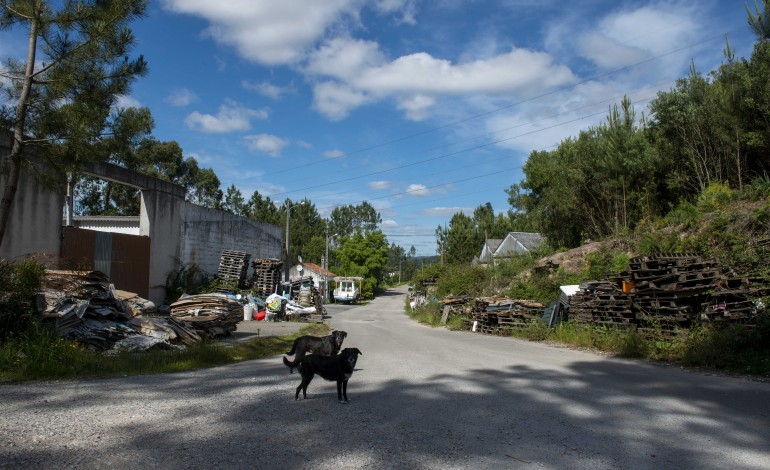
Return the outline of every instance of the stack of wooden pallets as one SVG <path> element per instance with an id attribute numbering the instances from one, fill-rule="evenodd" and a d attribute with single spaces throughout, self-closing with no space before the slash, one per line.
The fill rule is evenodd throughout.
<path id="1" fill-rule="evenodd" d="M 770 280 L 762 277 L 735 277 L 720 270 L 716 261 L 705 259 L 700 254 L 688 253 L 665 253 L 631 259 L 626 271 L 599 281 L 592 281 L 581 285 L 581 289 L 571 297 L 569 315 L 571 321 L 606 326 L 636 328 L 640 331 L 672 333 L 681 328 L 688 328 L 700 322 L 745 322 L 766 311 L 760 299 L 770 294 Z"/>
<path id="2" fill-rule="evenodd" d="M 529 300 L 523 300 L 498 297 L 475 298 L 472 315 L 468 322 L 475 327 L 475 331 L 490 334 L 508 334 L 511 329 L 523 327 L 542 317 L 545 307 L 541 303 Z"/>
<path id="3" fill-rule="evenodd" d="M 224 283 L 239 288 L 244 288 L 250 259 L 250 254 L 244 252 L 228 250 L 223 250 L 218 271 L 218 278 Z"/>
<path id="4" fill-rule="evenodd" d="M 252 262 L 254 273 L 252 281 L 252 289 L 261 296 L 267 296 L 276 292 L 276 287 L 281 283 L 281 271 L 283 264 L 282 260 L 271 258 L 264 258 L 262 259 L 257 259 Z"/>

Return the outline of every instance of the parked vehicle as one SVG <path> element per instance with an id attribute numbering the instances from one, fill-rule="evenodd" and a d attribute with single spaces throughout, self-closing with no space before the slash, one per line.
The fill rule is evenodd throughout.
<path id="1" fill-rule="evenodd" d="M 356 303 L 360 296 L 360 284 L 363 278 L 359 277 L 335 277 L 334 280 L 337 286 L 333 292 L 333 296 L 336 302 L 349 303 Z"/>

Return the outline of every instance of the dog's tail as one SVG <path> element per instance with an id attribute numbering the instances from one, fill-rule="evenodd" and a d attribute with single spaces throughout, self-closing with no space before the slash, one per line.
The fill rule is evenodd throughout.
<path id="1" fill-rule="evenodd" d="M 290 368 L 290 373 L 293 373 L 295 368 L 301 363 L 303 358 L 301 358 L 293 362 L 290 362 L 284 355 L 283 360 L 283 362 L 286 366 Z"/>
<path id="2" fill-rule="evenodd" d="M 297 345 L 299 341 L 299 338 L 297 338 L 293 343 L 290 351 L 285 353 L 285 354 L 290 355 L 294 355 L 296 350 Z"/>

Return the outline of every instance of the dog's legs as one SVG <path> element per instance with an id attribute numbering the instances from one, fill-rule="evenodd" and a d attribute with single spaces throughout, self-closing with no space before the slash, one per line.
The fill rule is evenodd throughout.
<path id="1" fill-rule="evenodd" d="M 349 401 L 346 393 L 348 380 L 337 381 L 338 399 L 340 403 L 345 404 Z"/>
<path id="2" fill-rule="evenodd" d="M 307 377 L 303 376 L 302 382 L 300 384 L 297 388 L 295 396 L 295 400 L 298 400 L 300 390 L 302 390 L 303 394 L 303 399 L 306 399 L 306 394 L 307 388 L 309 384 L 312 380 L 314 376 L 315 375 L 311 375 Z"/>
<path id="3" fill-rule="evenodd" d="M 343 381 L 341 380 L 337 380 L 336 385 L 337 385 L 337 389 L 338 399 L 339 403 L 345 403 L 345 401 L 343 401 L 342 388 Z"/>

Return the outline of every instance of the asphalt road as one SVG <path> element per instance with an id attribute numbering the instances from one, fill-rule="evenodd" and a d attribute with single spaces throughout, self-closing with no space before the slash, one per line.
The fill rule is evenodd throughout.
<path id="1" fill-rule="evenodd" d="M 512 339 L 423 327 L 403 315 L 404 292 L 393 291 L 367 305 L 330 308 L 332 327 L 349 332 L 344 346 L 358 347 L 363 353 L 348 388 L 349 405 L 338 404 L 335 384 L 317 379 L 309 386 L 307 400 L 293 401 L 300 376 L 290 374 L 278 357 L 190 373 L 57 383 L 0 385 L 0 468 L 182 468 L 329 469 L 334 468 L 485 469 L 766 469 L 770 468 L 770 384 L 703 374 Z"/>

